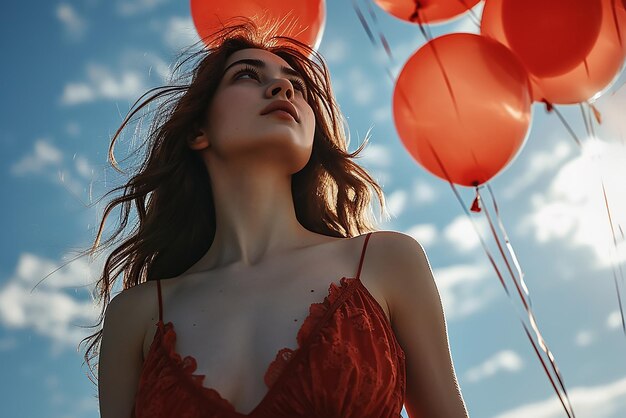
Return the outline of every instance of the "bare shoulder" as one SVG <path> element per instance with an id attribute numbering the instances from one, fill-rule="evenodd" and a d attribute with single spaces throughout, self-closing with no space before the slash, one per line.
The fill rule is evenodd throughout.
<path id="1" fill-rule="evenodd" d="M 394 310 L 393 303 L 395 294 L 405 288 L 407 280 L 414 280 L 417 275 L 426 268 L 430 269 L 424 248 L 416 239 L 409 235 L 398 231 L 388 231 L 384 230 L 373 232 L 368 244 L 366 259 L 368 258 L 369 268 L 377 278 L 377 285 L 382 293 L 388 305 L 392 322 L 394 318 Z"/>
<path id="2" fill-rule="evenodd" d="M 372 233 L 368 245 L 367 251 L 370 264 L 375 265 L 378 273 L 391 273 L 406 262 L 408 257 L 413 258 L 424 252 L 424 250 L 420 243 L 411 236 L 398 231 L 377 231 Z"/>
<path id="3" fill-rule="evenodd" d="M 111 300 L 107 307 L 105 319 L 113 316 L 116 322 L 124 324 L 126 331 L 132 333 L 134 339 L 138 341 L 143 341 L 147 327 L 146 325 L 155 314 L 158 314 L 156 281 L 148 281 L 124 290 L 116 294 Z"/>
<path id="4" fill-rule="evenodd" d="M 107 306 L 104 319 L 98 365 L 98 384 L 100 411 L 102 417 L 111 417 L 130 416 L 143 365 L 143 353 L 142 349 L 145 332 L 145 321 L 149 312 L 146 308 L 147 295 L 154 286 L 154 283 L 144 283 L 119 292 L 112 299 Z"/>

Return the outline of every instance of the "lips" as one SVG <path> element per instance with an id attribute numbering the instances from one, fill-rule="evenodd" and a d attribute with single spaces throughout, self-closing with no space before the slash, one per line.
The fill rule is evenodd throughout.
<path id="1" fill-rule="evenodd" d="M 299 123 L 299 116 L 297 110 L 293 104 L 288 101 L 282 100 L 275 100 L 266 107 L 261 111 L 261 115 L 267 114 L 277 110 L 281 110 L 287 112 L 293 117 L 295 121 Z"/>

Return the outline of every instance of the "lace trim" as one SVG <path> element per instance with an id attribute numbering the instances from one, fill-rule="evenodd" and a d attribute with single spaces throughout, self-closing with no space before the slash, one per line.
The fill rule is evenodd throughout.
<path id="1" fill-rule="evenodd" d="M 330 283 L 327 295 L 321 303 L 312 303 L 309 308 L 309 312 L 297 334 L 297 341 L 298 347 L 294 350 L 285 347 L 279 350 L 275 358 L 270 364 L 264 376 L 264 380 L 268 388 L 272 388 L 293 357 L 305 344 L 316 326 L 336 300 L 349 285 L 357 279 L 343 276 L 340 280 L 340 284 Z M 190 378 L 186 380 L 191 382 L 193 387 L 200 391 L 202 395 L 211 401 L 216 402 L 225 409 L 236 413 L 234 406 L 214 389 L 203 386 L 205 375 L 194 374 L 197 368 L 197 361 L 193 356 L 189 355 L 183 358 L 175 349 L 176 341 L 176 333 L 172 322 L 163 323 L 160 319 L 157 324 L 161 329 L 159 346 L 163 348 L 168 356 L 182 373 Z M 270 389 L 259 405 L 264 402 L 270 393 Z"/>
<path id="2" fill-rule="evenodd" d="M 164 323 L 160 320 L 157 324 L 162 326 L 161 340 L 159 345 L 165 350 L 169 358 L 174 362 L 178 370 L 189 378 L 185 380 L 191 383 L 193 387 L 201 393 L 202 397 L 206 398 L 213 402 L 216 402 L 225 409 L 235 412 L 235 408 L 228 400 L 224 398 L 214 389 L 203 386 L 205 375 L 195 374 L 197 367 L 197 361 L 193 356 L 189 355 L 183 358 L 180 354 L 176 352 L 175 347 L 177 336 L 172 322 Z"/>
<path id="3" fill-rule="evenodd" d="M 340 280 L 339 286 L 334 282 L 330 283 L 327 295 L 321 303 L 312 303 L 309 308 L 309 313 L 300 328 L 297 334 L 297 341 L 298 347 L 294 350 L 287 347 L 281 349 L 269 366 L 264 377 L 265 382 L 268 387 L 272 387 L 281 375 L 296 353 L 301 349 L 308 339 L 315 327 L 324 316 L 328 310 L 349 284 L 357 279 L 343 276 Z"/>

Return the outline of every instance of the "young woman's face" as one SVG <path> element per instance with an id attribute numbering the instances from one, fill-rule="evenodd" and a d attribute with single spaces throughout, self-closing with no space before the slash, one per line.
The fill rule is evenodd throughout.
<path id="1" fill-rule="evenodd" d="M 260 49 L 250 48 L 235 52 L 227 60 L 222 78 L 208 110 L 205 133 L 210 144 L 211 152 L 223 159 L 242 159 L 249 163 L 251 159 L 260 164 L 279 164 L 286 165 L 291 173 L 295 173 L 305 166 L 311 155 L 315 125 L 315 117 L 312 109 L 307 102 L 307 90 L 304 81 L 286 61 L 273 53 Z M 267 112 L 269 106 L 279 104 L 289 110 Z"/>

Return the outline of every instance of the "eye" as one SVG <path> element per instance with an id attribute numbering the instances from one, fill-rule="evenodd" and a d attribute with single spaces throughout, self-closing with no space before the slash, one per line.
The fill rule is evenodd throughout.
<path id="1" fill-rule="evenodd" d="M 239 78 L 239 75 L 244 74 L 254 74 L 254 76 L 258 81 L 259 77 L 259 72 L 255 69 L 251 67 L 245 67 L 238 71 L 237 71 L 233 77 L 235 80 Z"/>
<path id="2" fill-rule="evenodd" d="M 232 79 L 236 80 L 241 78 L 240 76 L 247 74 L 253 76 L 253 78 L 260 81 L 260 74 L 258 70 L 253 67 L 247 66 L 235 72 Z M 307 90 L 305 83 L 301 79 L 293 78 L 295 79 L 290 79 L 290 81 L 294 87 L 294 89 L 299 90 L 302 94 L 306 96 Z"/>
<path id="3" fill-rule="evenodd" d="M 307 92 L 305 84 L 301 79 L 290 79 L 291 82 L 294 86 L 294 88 L 298 89 L 304 94 Z"/>

